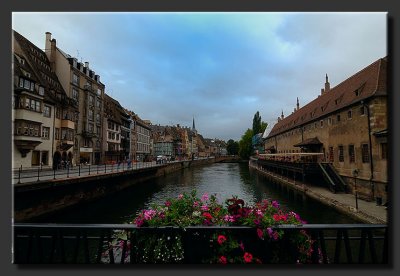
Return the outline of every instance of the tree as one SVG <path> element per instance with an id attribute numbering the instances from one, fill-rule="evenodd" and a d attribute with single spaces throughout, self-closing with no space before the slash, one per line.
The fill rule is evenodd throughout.
<path id="1" fill-rule="evenodd" d="M 239 151 L 239 144 L 238 142 L 233 140 L 234 139 L 230 139 L 229 141 L 228 139 L 227 146 L 227 153 L 231 155 L 237 155 Z"/>
<path id="2" fill-rule="evenodd" d="M 246 131 L 239 142 L 239 154 L 242 159 L 249 159 L 249 158 L 251 155 L 253 150 L 252 148 L 252 144 L 253 130 L 249 129 L 246 130 Z"/>
<path id="3" fill-rule="evenodd" d="M 253 125 L 252 130 L 254 135 L 260 133 L 261 131 L 261 116 L 259 115 L 259 111 L 257 111 L 254 116 L 253 119 Z"/>
<path id="4" fill-rule="evenodd" d="M 268 124 L 267 122 L 262 121 L 261 124 L 260 132 L 263 133 L 264 133 L 265 129 L 267 128 Z"/>

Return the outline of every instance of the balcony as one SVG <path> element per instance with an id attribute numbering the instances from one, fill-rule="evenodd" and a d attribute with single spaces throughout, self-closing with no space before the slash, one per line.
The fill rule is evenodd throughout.
<path id="1" fill-rule="evenodd" d="M 64 128 L 75 129 L 75 123 L 73 121 L 66 119 L 62 119 L 61 123 L 61 127 Z"/>
<path id="2" fill-rule="evenodd" d="M 89 85 L 85 84 L 84 86 L 84 90 L 91 92 L 95 93 L 93 92 L 95 92 L 93 88 Z"/>
<path id="3" fill-rule="evenodd" d="M 74 144 L 74 142 L 70 140 L 64 139 L 61 140 L 61 141 L 57 143 L 57 150 L 66 151 L 70 149 Z"/>
<path id="4" fill-rule="evenodd" d="M 28 136 L 18 135 L 19 136 L 14 136 L 14 141 L 15 145 L 21 153 L 23 158 L 24 157 L 25 157 L 28 152 L 35 149 L 38 145 L 42 143 L 41 138 L 41 137 L 32 136 Z"/>

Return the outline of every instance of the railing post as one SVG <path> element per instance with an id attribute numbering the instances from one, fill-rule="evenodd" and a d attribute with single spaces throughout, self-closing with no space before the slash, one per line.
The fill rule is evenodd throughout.
<path id="1" fill-rule="evenodd" d="M 97 166 L 97 175 L 99 172 L 99 167 L 98 169 L 99 165 L 98 163 Z"/>
<path id="2" fill-rule="evenodd" d="M 20 182 L 21 174 L 21 168 L 19 168 L 18 171 L 18 184 L 22 182 Z"/>
<path id="3" fill-rule="evenodd" d="M 80 165 L 79 163 L 78 176 L 80 176 L 81 163 Z"/>
<path id="4" fill-rule="evenodd" d="M 89 176 L 90 174 L 90 169 L 91 165 L 89 163 Z"/>
<path id="5" fill-rule="evenodd" d="M 55 177 L 55 172 L 56 170 L 54 166 L 53 171 L 53 179 L 57 179 Z"/>
<path id="6" fill-rule="evenodd" d="M 104 173 L 106 173 L 106 162 L 104 165 Z"/>
<path id="7" fill-rule="evenodd" d="M 39 181 L 40 173 L 40 167 L 38 167 L 38 176 L 37 181 Z"/>
<path id="8" fill-rule="evenodd" d="M 67 178 L 69 178 L 69 165 L 67 165 Z"/>

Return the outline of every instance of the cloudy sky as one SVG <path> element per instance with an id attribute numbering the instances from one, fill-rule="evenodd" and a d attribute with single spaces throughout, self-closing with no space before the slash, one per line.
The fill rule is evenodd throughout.
<path id="1" fill-rule="evenodd" d="M 324 84 L 326 72 L 332 87 L 376 60 L 385 56 L 387 48 L 386 13 L 173 13 L 13 13 L 12 28 L 44 50 L 45 32 L 50 31 L 60 49 L 83 62 L 87 61 L 106 86 L 106 93 L 117 100 L 125 107 L 132 110 L 144 119 L 149 119 L 154 124 L 191 126 L 194 115 L 197 130 L 205 137 L 238 140 L 247 128 L 251 128 L 254 114 L 259 111 L 262 119 L 272 127 L 282 110 L 288 116 L 296 105 L 296 96 L 300 101 L 300 107 L 317 97 Z"/>

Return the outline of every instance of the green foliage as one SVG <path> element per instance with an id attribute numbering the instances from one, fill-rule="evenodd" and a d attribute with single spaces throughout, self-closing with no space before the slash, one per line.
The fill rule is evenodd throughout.
<path id="1" fill-rule="evenodd" d="M 239 142 L 239 156 L 243 159 L 249 159 L 249 158 L 251 155 L 253 150 L 252 147 L 252 142 L 253 132 L 251 129 L 247 129 L 246 131 Z"/>
<path id="2" fill-rule="evenodd" d="M 237 155 L 239 151 L 239 144 L 238 142 L 231 139 L 229 141 L 228 139 L 227 146 L 227 153 L 231 155 Z"/>
<path id="3" fill-rule="evenodd" d="M 261 131 L 261 116 L 259 115 L 259 111 L 257 111 L 254 116 L 253 118 L 253 122 L 252 129 L 254 135 L 260 133 Z"/>

